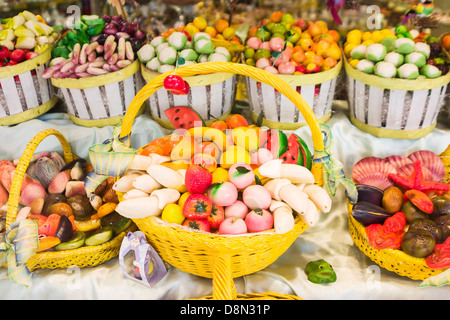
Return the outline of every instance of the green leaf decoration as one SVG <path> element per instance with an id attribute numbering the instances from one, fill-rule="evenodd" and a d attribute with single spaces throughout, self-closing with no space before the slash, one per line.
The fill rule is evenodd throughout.
<path id="1" fill-rule="evenodd" d="M 274 51 L 271 55 L 272 57 L 277 58 L 278 58 L 281 53 L 280 51 Z"/>
<path id="2" fill-rule="evenodd" d="M 255 124 L 257 127 L 261 127 L 263 123 L 263 113 L 261 112 L 258 116 L 258 117 Z"/>
<path id="3" fill-rule="evenodd" d="M 244 174 L 250 172 L 251 170 L 247 168 L 242 166 L 238 166 L 237 168 L 236 166 L 236 170 L 240 173 Z"/>
<path id="4" fill-rule="evenodd" d="M 255 184 L 257 185 L 261 185 L 262 186 L 263 185 L 261 180 L 260 179 L 256 174 L 255 177 Z"/>

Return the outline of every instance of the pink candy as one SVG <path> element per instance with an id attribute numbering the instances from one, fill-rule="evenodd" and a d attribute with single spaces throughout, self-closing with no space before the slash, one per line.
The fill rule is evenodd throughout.
<path id="1" fill-rule="evenodd" d="M 282 51 L 284 47 L 284 40 L 279 37 L 273 37 L 269 42 L 271 50 L 274 51 Z"/>
<path id="2" fill-rule="evenodd" d="M 253 210 L 256 209 L 268 209 L 272 201 L 271 195 L 268 190 L 264 187 L 260 185 L 251 185 L 244 190 L 242 197 L 243 197 L 243 201 L 247 206 L 249 208 Z"/>
<path id="3" fill-rule="evenodd" d="M 294 73 L 296 70 L 294 65 L 290 62 L 283 62 L 285 63 L 281 63 L 278 67 L 278 70 L 280 74 L 294 74 Z"/>
<path id="4" fill-rule="evenodd" d="M 225 218 L 234 217 L 244 219 L 245 217 L 248 213 L 248 208 L 245 203 L 239 200 L 236 201 L 236 202 L 229 206 L 225 207 Z"/>
<path id="5" fill-rule="evenodd" d="M 247 44 L 249 47 L 254 49 L 257 50 L 260 48 L 262 42 L 259 38 L 255 37 L 252 37 L 248 39 Z"/>

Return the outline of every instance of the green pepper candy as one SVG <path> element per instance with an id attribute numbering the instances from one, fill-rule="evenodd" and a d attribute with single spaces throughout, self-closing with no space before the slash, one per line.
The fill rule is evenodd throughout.
<path id="1" fill-rule="evenodd" d="M 58 47 L 52 50 L 52 57 L 54 58 L 58 57 L 62 57 L 66 59 L 70 58 L 69 57 L 70 52 L 68 48 L 64 46 L 65 47 Z"/>
<path id="2" fill-rule="evenodd" d="M 53 26 L 54 33 L 55 32 L 62 34 L 64 30 L 64 26 L 62 25 L 57 25 Z"/>
<path id="3" fill-rule="evenodd" d="M 89 24 L 86 34 L 90 37 L 98 35 L 103 32 L 103 31 L 105 24 L 103 23 L 104 24 L 90 25 Z"/>
<path id="4" fill-rule="evenodd" d="M 71 31 L 67 33 L 66 38 L 67 38 L 69 42 L 77 41 L 79 40 L 77 34 L 75 32 Z"/>
<path id="5" fill-rule="evenodd" d="M 87 29 L 88 28 L 87 25 L 80 20 L 76 20 L 73 29 L 79 31 L 85 32 Z"/>
<path id="6" fill-rule="evenodd" d="M 98 20 L 101 18 L 97 15 L 82 15 L 81 17 L 81 21 L 87 24 L 89 24 L 87 23 L 94 20 Z M 102 18 L 101 20 L 103 20 Z"/>

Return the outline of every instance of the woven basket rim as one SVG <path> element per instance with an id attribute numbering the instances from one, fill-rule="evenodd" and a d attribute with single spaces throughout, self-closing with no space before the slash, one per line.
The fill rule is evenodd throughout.
<path id="1" fill-rule="evenodd" d="M 443 76 L 437 78 L 431 79 L 416 79 L 412 80 L 395 78 L 383 78 L 379 76 L 372 74 L 368 74 L 361 71 L 351 66 L 346 57 L 344 57 L 344 65 L 347 76 L 353 79 L 361 82 L 367 85 L 374 86 L 386 89 L 394 90 L 413 91 L 423 90 L 427 90 L 444 86 L 450 82 L 450 72 Z"/>
<path id="2" fill-rule="evenodd" d="M 285 81 L 290 85 L 294 86 L 317 85 L 335 78 L 340 74 L 343 64 L 343 59 L 340 59 L 336 66 L 328 70 L 310 74 L 292 75 L 280 74 L 276 74 L 276 76 Z M 255 81 L 257 80 L 249 79 Z"/>
<path id="3" fill-rule="evenodd" d="M 238 75 L 224 72 L 215 72 L 217 73 L 204 74 L 200 74 L 184 77 L 183 79 L 187 81 L 191 87 L 202 86 L 209 85 L 226 81 Z M 142 75 L 144 79 L 147 83 L 161 74 L 162 73 L 155 72 L 149 69 L 143 64 L 141 62 L 141 69 Z"/>
<path id="4" fill-rule="evenodd" d="M 149 219 L 155 223 L 162 227 L 170 228 L 177 231 L 181 233 L 185 232 L 188 233 L 196 233 L 200 235 L 212 238 L 223 238 L 227 239 L 244 238 L 254 237 L 271 236 L 279 236 L 283 234 L 276 233 L 274 228 L 269 230 L 258 232 L 233 235 L 213 233 L 200 230 L 196 230 L 179 224 L 174 223 L 170 223 L 161 219 L 160 217 L 156 216 L 150 216 L 145 218 L 137 219 L 132 220 L 144 220 Z M 299 225 L 306 229 L 308 228 L 296 213 L 295 224 Z"/>
<path id="5" fill-rule="evenodd" d="M 63 259 L 68 256 L 81 256 L 84 252 L 100 254 L 103 256 L 105 251 L 112 249 L 110 248 L 118 249 L 121 244 L 121 240 L 126 234 L 126 232 L 135 228 L 134 223 L 132 223 L 127 229 L 106 242 L 102 244 L 94 246 L 83 246 L 77 249 L 58 251 L 49 251 L 37 252 L 29 259 L 30 269 L 35 269 L 34 264 L 52 260 Z M 29 164 L 29 160 L 34 153 L 39 143 L 46 138 L 53 135 L 59 140 L 63 148 L 63 152 L 64 160 L 75 159 L 78 157 L 72 152 L 70 145 L 67 141 L 62 133 L 54 129 L 47 129 L 41 131 L 31 139 L 20 158 L 19 163 L 16 168 L 24 166 L 28 168 Z M 11 191 L 16 188 L 19 190 L 17 195 L 12 196 L 8 201 L 7 224 L 9 220 L 15 221 L 17 216 L 17 211 L 18 203 L 23 179 L 21 180 L 15 180 L 11 187 Z M 96 264 L 91 261 L 81 261 L 84 263 Z M 16 172 L 15 175 L 20 174 Z"/>
<path id="6" fill-rule="evenodd" d="M 80 90 L 103 86 L 108 84 L 122 81 L 130 77 L 139 72 L 140 68 L 140 62 L 137 58 L 135 61 L 128 66 L 120 70 L 102 75 L 99 75 L 85 78 L 75 79 L 68 78 L 64 79 L 59 79 L 51 78 L 52 85 L 57 88 L 76 89 Z"/>

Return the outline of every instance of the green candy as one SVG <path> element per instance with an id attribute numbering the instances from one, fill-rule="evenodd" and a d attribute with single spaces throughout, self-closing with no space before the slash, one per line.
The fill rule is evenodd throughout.
<path id="1" fill-rule="evenodd" d="M 221 54 L 226 57 L 226 62 L 230 62 L 231 60 L 231 56 L 229 50 L 224 47 L 216 47 L 215 49 L 215 53 Z"/>
<path id="2" fill-rule="evenodd" d="M 185 49 L 180 52 L 179 53 L 179 57 L 181 57 L 188 61 L 194 61 L 198 59 L 198 55 L 196 51 L 192 49 Z"/>
<path id="3" fill-rule="evenodd" d="M 155 57 L 149 61 L 146 65 L 147 68 L 153 71 L 157 72 L 161 64 L 158 58 L 156 57 Z"/>
<path id="4" fill-rule="evenodd" d="M 187 37 L 184 33 L 180 32 L 173 32 L 168 38 L 168 42 L 170 46 L 177 50 L 182 50 L 187 42 Z"/>
<path id="5" fill-rule="evenodd" d="M 420 74 L 432 79 L 435 78 L 440 77 L 442 73 L 436 66 L 427 64 L 420 69 Z"/>
<path id="6" fill-rule="evenodd" d="M 197 41 L 196 41 L 194 45 L 195 51 L 197 51 L 197 53 L 205 54 L 209 54 L 214 53 L 214 47 L 213 43 L 209 40 L 205 39 L 201 39 Z"/>
<path id="7" fill-rule="evenodd" d="M 426 59 L 428 59 L 430 55 L 430 48 L 429 44 L 423 42 L 419 42 L 415 44 L 415 49 L 414 47 L 415 52 L 418 52 L 424 55 Z"/>
<path id="8" fill-rule="evenodd" d="M 366 59 L 362 59 L 364 60 L 361 60 L 357 63 L 356 68 L 361 71 L 368 74 L 372 74 L 374 71 L 374 62 Z"/>
<path id="9" fill-rule="evenodd" d="M 398 34 L 403 34 L 407 32 L 408 31 L 406 26 L 401 24 L 399 25 L 395 28 L 395 33 Z"/>
<path id="10" fill-rule="evenodd" d="M 150 43 L 153 47 L 157 48 L 160 44 L 168 42 L 166 41 L 168 40 L 164 37 L 162 36 L 158 36 L 154 38 L 153 38 Z"/>
<path id="11" fill-rule="evenodd" d="M 376 44 L 372 44 L 367 47 L 366 56 L 367 59 L 372 61 L 377 62 L 383 60 L 385 56 L 387 51 L 385 46 L 379 43 L 374 43 Z"/>
<path id="12" fill-rule="evenodd" d="M 223 55 L 219 53 L 211 53 L 208 58 L 208 62 L 228 62 L 226 57 Z"/>
<path id="13" fill-rule="evenodd" d="M 204 32 L 197 32 L 199 33 L 195 33 L 192 40 L 193 40 L 194 44 L 195 43 L 203 39 L 204 40 L 206 40 L 211 41 L 211 37 L 208 33 Z"/>
<path id="14" fill-rule="evenodd" d="M 424 55 L 418 52 L 413 52 L 405 56 L 405 62 L 408 63 L 416 65 L 419 68 L 423 67 L 426 63 L 426 59 Z"/>
<path id="15" fill-rule="evenodd" d="M 200 54 L 197 60 L 198 63 L 203 63 L 208 62 L 209 55 L 204 54 Z"/>
<path id="16" fill-rule="evenodd" d="M 161 50 L 158 56 L 159 61 L 163 64 L 167 64 L 171 65 L 175 64 L 177 57 L 177 51 L 172 47 L 168 47 Z"/>
<path id="17" fill-rule="evenodd" d="M 337 277 L 335 272 L 331 265 L 323 259 L 318 260 L 309 262 L 306 266 L 305 271 L 306 275 L 308 276 L 308 280 L 313 283 L 320 284 L 332 283 L 336 281 Z"/>
<path id="18" fill-rule="evenodd" d="M 158 72 L 160 73 L 164 73 L 175 70 L 175 66 L 173 65 L 165 64 L 158 66 Z"/>
<path id="19" fill-rule="evenodd" d="M 403 54 L 408 54 L 414 52 L 415 46 L 415 45 L 414 41 L 408 38 L 400 38 L 395 41 L 395 52 L 397 52 Z"/>
<path id="20" fill-rule="evenodd" d="M 387 48 L 386 49 L 387 52 L 391 52 L 395 50 L 395 44 L 396 38 L 392 37 L 387 37 L 382 40 L 381 43 L 383 45 Z"/>
<path id="21" fill-rule="evenodd" d="M 394 66 L 398 68 L 400 66 L 404 63 L 404 56 L 396 52 L 390 52 L 385 56 L 384 61 L 392 63 Z"/>
<path id="22" fill-rule="evenodd" d="M 398 74 L 400 78 L 405 79 L 414 80 L 415 78 L 416 80 L 419 75 L 419 69 L 416 64 L 407 63 L 398 68 Z"/>
<path id="23" fill-rule="evenodd" d="M 363 45 L 359 45 L 352 49 L 351 53 L 351 57 L 352 59 L 356 59 L 361 60 L 366 58 L 367 46 Z"/>
<path id="24" fill-rule="evenodd" d="M 378 62 L 375 66 L 375 74 L 381 77 L 386 78 L 391 78 L 395 77 L 397 73 L 397 69 L 396 68 L 393 64 L 389 62 L 381 61 L 382 62 Z"/>

